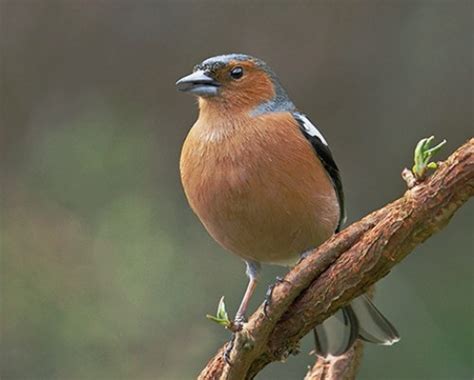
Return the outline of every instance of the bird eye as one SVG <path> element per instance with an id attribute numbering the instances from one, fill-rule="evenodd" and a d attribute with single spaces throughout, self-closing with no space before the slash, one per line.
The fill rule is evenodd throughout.
<path id="1" fill-rule="evenodd" d="M 230 76 L 234 79 L 240 79 L 243 75 L 243 68 L 239 66 L 235 66 L 230 72 Z"/>

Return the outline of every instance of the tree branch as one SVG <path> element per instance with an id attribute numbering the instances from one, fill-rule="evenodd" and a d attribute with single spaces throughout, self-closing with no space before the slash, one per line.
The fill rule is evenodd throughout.
<path id="1" fill-rule="evenodd" d="M 362 358 L 363 344 L 359 339 L 350 350 L 342 356 L 325 359 L 318 357 L 314 366 L 309 369 L 304 379 L 305 380 L 350 380 L 354 379 Z"/>
<path id="2" fill-rule="evenodd" d="M 363 341 L 357 340 L 353 347 L 342 356 L 325 359 L 317 356 L 315 363 L 312 367 L 309 367 L 304 380 L 351 380 L 355 379 L 357 371 L 361 363 L 363 351 Z M 365 293 L 369 298 L 373 300 L 374 292 L 374 288 L 373 286 Z"/>
<path id="3" fill-rule="evenodd" d="M 364 292 L 377 281 L 388 274 L 390 270 L 418 245 L 445 226 L 454 214 L 474 193 L 474 139 L 471 139 L 443 162 L 431 177 L 406 192 L 403 197 L 372 213 L 331 238 L 290 271 L 282 282 L 277 284 L 273 291 L 271 304 L 265 317 L 262 304 L 236 336 L 230 356 L 230 365 L 223 360 L 223 346 L 209 362 L 199 376 L 200 380 L 217 379 L 251 379 L 269 362 L 285 360 L 289 355 L 298 351 L 298 343 L 309 331 L 351 300 Z M 352 359 L 346 362 L 352 365 Z"/>

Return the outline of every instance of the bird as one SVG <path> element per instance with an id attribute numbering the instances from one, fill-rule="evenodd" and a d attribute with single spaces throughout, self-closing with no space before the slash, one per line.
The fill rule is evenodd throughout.
<path id="1" fill-rule="evenodd" d="M 341 175 L 326 140 L 314 123 L 294 105 L 274 71 L 261 59 L 244 54 L 233 53 L 210 57 L 193 67 L 192 73 L 176 81 L 177 89 L 198 97 L 199 116 L 189 131 L 183 144 L 179 163 L 181 180 L 188 203 L 208 232 L 222 247 L 243 259 L 249 281 L 234 320 L 243 325 L 250 300 L 256 288 L 263 264 L 291 267 L 342 228 L 345 218 L 345 204 Z M 324 357 L 340 356 L 349 350 L 357 338 L 377 344 L 390 345 L 400 340 L 395 328 L 374 305 L 366 294 L 358 297 L 314 329 L 317 355 Z"/>

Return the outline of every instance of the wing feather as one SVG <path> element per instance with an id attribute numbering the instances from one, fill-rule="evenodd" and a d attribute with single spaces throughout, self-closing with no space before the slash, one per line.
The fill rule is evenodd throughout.
<path id="1" fill-rule="evenodd" d="M 336 232 L 339 231 L 346 218 L 345 213 L 344 196 L 342 183 L 339 170 L 335 162 L 331 152 L 325 139 L 318 129 L 316 127 L 304 114 L 294 112 L 293 116 L 298 123 L 303 134 L 311 144 L 314 149 L 316 154 L 322 163 L 326 171 L 331 179 L 336 192 L 340 208 L 340 216 Z"/>

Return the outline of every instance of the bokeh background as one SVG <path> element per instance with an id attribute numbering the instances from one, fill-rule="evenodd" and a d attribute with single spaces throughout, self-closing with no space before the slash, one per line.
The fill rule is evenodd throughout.
<path id="1" fill-rule="evenodd" d="M 206 57 L 227 52 L 243 52 L 263 58 L 275 69 L 296 104 L 316 122 L 327 138 L 343 174 L 350 222 L 400 196 L 405 189 L 399 172 L 411 163 L 413 147 L 420 138 L 431 135 L 448 140 L 442 159 L 473 134 L 473 1 L 370 1 L 268 2 L 69 0 L 0 0 L 1 94 L 1 379 L 144 379 L 177 380 L 193 378 L 230 334 L 205 319 L 205 314 L 214 312 L 219 298 L 224 294 L 233 315 L 246 285 L 243 264 L 212 241 L 188 207 L 179 180 L 178 163 L 181 144 L 197 115 L 195 100 L 175 91 L 174 82 Z M 448 227 L 421 246 L 378 285 L 376 302 L 400 330 L 402 341 L 392 348 L 367 346 L 359 379 L 471 379 L 473 375 L 473 206 L 469 203 L 456 215 Z M 313 342 L 306 338 L 301 353 L 282 364 L 269 365 L 258 379 L 301 379 L 313 358 L 308 355 Z M 286 270 L 266 267 L 253 308 L 262 300 L 267 285 Z"/>

